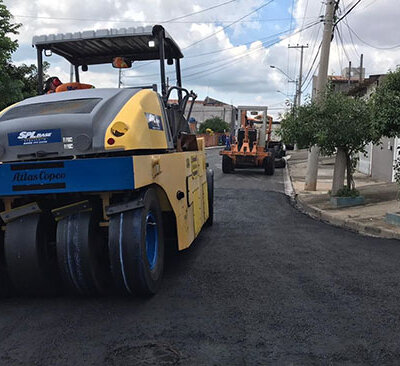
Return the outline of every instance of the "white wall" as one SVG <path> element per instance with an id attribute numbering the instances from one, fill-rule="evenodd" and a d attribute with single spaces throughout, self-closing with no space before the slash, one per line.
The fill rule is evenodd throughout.
<path id="1" fill-rule="evenodd" d="M 371 171 L 372 151 L 372 142 L 365 147 L 366 153 L 359 153 L 359 160 L 357 168 L 357 170 L 364 174 L 371 175 Z"/>

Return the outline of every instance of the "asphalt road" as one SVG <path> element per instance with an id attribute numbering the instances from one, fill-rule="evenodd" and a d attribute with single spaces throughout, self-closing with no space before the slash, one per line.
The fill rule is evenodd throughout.
<path id="1" fill-rule="evenodd" d="M 398 365 L 400 361 L 400 242 L 368 238 L 312 220 L 291 206 L 287 197 L 283 193 L 283 175 L 281 170 L 272 178 L 255 171 L 239 172 L 223 176 L 217 151 L 209 150 L 209 160 L 215 169 L 215 223 L 212 228 L 204 230 L 191 249 L 169 260 L 161 291 L 152 299 L 96 298 L 76 298 L 68 297 L 27 299 L 23 298 L 2 299 L 0 303 L 0 365 L 25 366 L 104 365 L 315 365 Z"/>

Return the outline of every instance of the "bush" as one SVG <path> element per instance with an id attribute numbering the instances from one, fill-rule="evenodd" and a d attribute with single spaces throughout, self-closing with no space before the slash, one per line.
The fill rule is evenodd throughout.
<path id="1" fill-rule="evenodd" d="M 359 196 L 360 194 L 358 190 L 354 188 L 349 189 L 347 186 L 344 186 L 344 187 L 338 190 L 336 194 L 332 195 L 334 197 L 350 197 L 354 198 Z"/>
<path id="2" fill-rule="evenodd" d="M 218 117 L 214 117 L 209 119 L 208 119 L 201 124 L 199 128 L 199 133 L 204 133 L 208 132 L 205 130 L 210 129 L 214 132 L 218 132 L 222 133 L 226 131 L 229 131 L 230 127 L 229 124 Z"/>

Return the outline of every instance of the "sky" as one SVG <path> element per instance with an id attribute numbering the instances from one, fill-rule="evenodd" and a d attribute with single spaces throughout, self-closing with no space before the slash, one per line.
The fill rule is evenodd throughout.
<path id="1" fill-rule="evenodd" d="M 293 81 L 299 77 L 300 59 L 300 49 L 288 48 L 289 45 L 309 45 L 304 51 L 302 102 L 311 94 L 310 82 L 312 75 L 317 73 L 319 57 L 317 53 L 322 37 L 322 19 L 325 12 L 325 2 L 318 0 L 178 0 L 56 0 L 4 0 L 5 4 L 14 16 L 14 21 L 23 24 L 17 37 L 20 46 L 13 56 L 14 64 L 36 63 L 36 54 L 31 45 L 33 35 L 74 32 L 78 31 L 162 24 L 179 45 L 185 56 L 181 62 L 183 86 L 196 92 L 200 101 L 207 96 L 235 105 L 268 105 L 270 114 L 276 117 L 282 113 L 293 100 L 295 89 Z M 397 0 L 362 0 L 338 25 L 331 47 L 329 74 L 340 75 L 343 68 L 351 61 L 353 65 L 358 65 L 362 53 L 367 75 L 386 73 L 400 65 L 400 45 L 398 26 L 400 11 Z M 134 62 L 132 69 L 124 70 L 122 80 L 124 86 L 147 85 L 159 82 L 158 68 L 155 63 Z M 109 65 L 90 67 L 89 71 L 81 75 L 81 82 L 91 83 L 98 87 L 116 87 L 118 82 L 118 71 Z M 64 60 L 54 55 L 45 59 L 51 63 L 49 74 L 59 76 L 62 81 L 69 82 L 69 64 Z M 337 16 L 345 14 L 358 0 L 340 0 Z"/>

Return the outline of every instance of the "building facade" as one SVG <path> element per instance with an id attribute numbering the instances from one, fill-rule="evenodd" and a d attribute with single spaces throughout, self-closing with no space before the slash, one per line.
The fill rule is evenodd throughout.
<path id="1" fill-rule="evenodd" d="M 196 100 L 192 110 L 191 116 L 195 119 L 198 128 L 201 123 L 208 119 L 215 117 L 219 117 L 230 125 L 232 131 L 234 130 L 238 112 L 236 107 L 232 105 L 225 103 L 209 97 L 205 97 L 204 101 L 198 101 Z"/>
<path id="2" fill-rule="evenodd" d="M 398 157 L 399 146 L 400 142 L 399 138 L 389 138 L 383 137 L 379 144 L 374 145 L 371 143 L 365 147 L 365 152 L 359 154 L 359 160 L 357 168 L 360 172 L 369 175 L 373 178 L 389 182 L 393 182 L 395 173 L 394 168 L 395 163 Z M 382 82 L 386 75 L 384 74 L 380 74 L 376 75 L 370 75 L 370 77 L 364 80 L 364 82 L 352 88 L 348 93 L 349 96 L 354 96 L 369 99 L 376 89 Z"/>

